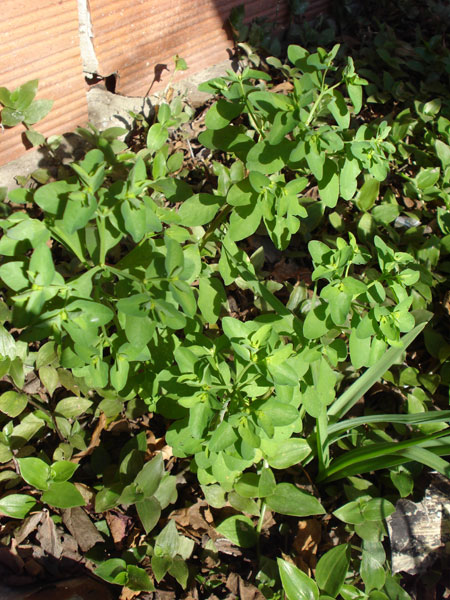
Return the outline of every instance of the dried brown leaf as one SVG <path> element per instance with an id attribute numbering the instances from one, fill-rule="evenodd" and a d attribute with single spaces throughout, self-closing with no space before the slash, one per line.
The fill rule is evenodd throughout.
<path id="1" fill-rule="evenodd" d="M 132 590 L 126 587 L 123 587 L 121 593 L 119 600 L 132 600 L 138 596 L 142 592 L 138 591 Z"/>
<path id="2" fill-rule="evenodd" d="M 78 545 L 83 552 L 87 552 L 89 550 L 97 543 L 103 541 L 103 538 L 83 508 L 79 507 L 74 507 L 62 511 L 62 519 L 64 524 L 75 539 Z"/>
<path id="3" fill-rule="evenodd" d="M 315 568 L 318 548 L 321 538 L 321 523 L 315 518 L 299 521 L 297 525 L 298 530 L 293 542 L 293 548 L 299 560 L 296 560 L 297 566 L 303 570 L 307 571 Z"/>
<path id="4" fill-rule="evenodd" d="M 101 413 L 97 424 L 92 435 L 92 437 L 88 447 L 84 450 L 78 453 L 71 458 L 72 462 L 78 463 L 84 457 L 88 455 L 92 454 L 95 448 L 99 446 L 102 431 L 106 428 L 107 423 L 107 419 L 105 413 Z"/>
<path id="5" fill-rule="evenodd" d="M 22 524 L 15 532 L 14 536 L 17 544 L 22 543 L 37 527 L 41 521 L 44 514 L 43 512 L 39 512 L 32 514 L 25 519 Z"/>
<path id="6" fill-rule="evenodd" d="M 106 515 L 106 520 L 115 544 L 120 547 L 122 543 L 132 522 L 131 518 L 118 512 L 109 511 Z"/>
<path id="7" fill-rule="evenodd" d="M 265 596 L 260 592 L 260 590 L 250 583 L 243 580 L 243 578 L 239 576 L 239 594 L 240 600 L 265 600 Z"/>
<path id="8" fill-rule="evenodd" d="M 43 516 L 36 535 L 37 540 L 40 542 L 41 547 L 47 554 L 57 558 L 61 557 L 63 549 L 58 531 L 48 511 L 43 511 Z"/>

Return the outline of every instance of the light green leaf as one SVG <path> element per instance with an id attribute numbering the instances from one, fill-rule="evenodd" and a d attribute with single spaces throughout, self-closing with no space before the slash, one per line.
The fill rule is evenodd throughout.
<path id="1" fill-rule="evenodd" d="M 247 548 L 253 547 L 255 544 L 257 535 L 253 523 L 250 518 L 240 515 L 236 515 L 223 520 L 216 530 L 221 534 L 231 541 L 234 544 L 240 547 Z"/>
<path id="2" fill-rule="evenodd" d="M 404 351 L 423 329 L 426 325 L 427 321 L 425 321 L 416 326 L 413 330 L 401 338 L 401 345 L 391 347 L 375 365 L 371 367 L 348 388 L 331 406 L 328 411 L 329 416 L 333 416 L 337 421 L 346 414 L 354 405 L 382 376 L 398 359 Z"/>
<path id="3" fill-rule="evenodd" d="M 325 592 L 335 599 L 345 581 L 350 562 L 350 548 L 348 544 L 340 544 L 325 553 L 319 560 L 317 564 L 315 576 L 317 584 L 321 590 Z"/>
<path id="4" fill-rule="evenodd" d="M 0 512 L 12 518 L 23 519 L 36 504 L 36 500 L 31 496 L 23 494 L 11 494 L 0 499 Z"/>
<path id="5" fill-rule="evenodd" d="M 57 482 L 51 483 L 47 491 L 42 494 L 41 501 L 50 505 L 51 506 L 65 509 L 80 506 L 85 506 L 86 502 L 74 484 L 65 481 L 63 482 Z"/>
<path id="6" fill-rule="evenodd" d="M 211 194 L 204 193 L 200 193 L 192 196 L 183 202 L 179 209 L 178 213 L 184 226 L 190 227 L 195 226 L 204 225 L 210 222 L 215 216 L 217 212 L 222 205 L 224 200 L 221 196 L 215 196 Z"/>
<path id="7" fill-rule="evenodd" d="M 37 489 L 42 490 L 47 490 L 50 478 L 50 467 L 43 460 L 33 457 L 29 457 L 27 458 L 21 458 L 17 459 L 20 469 L 21 475 L 26 482 Z"/>
<path id="8" fill-rule="evenodd" d="M 156 526 L 160 517 L 161 513 L 161 507 L 157 499 L 152 497 L 137 502 L 135 504 L 138 515 L 145 530 L 147 534 Z"/>
<path id="9" fill-rule="evenodd" d="M 277 557 L 277 562 L 284 591 L 288 600 L 319 600 L 319 591 L 315 582 L 302 571 L 293 564 Z"/>
<path id="10" fill-rule="evenodd" d="M 23 411 L 27 405 L 28 400 L 26 395 L 12 390 L 5 392 L 0 396 L 0 411 L 8 415 L 9 417 L 14 418 L 23 412 Z"/>
<path id="11" fill-rule="evenodd" d="M 141 471 L 135 478 L 135 482 L 144 493 L 146 498 L 150 498 L 155 493 L 164 474 L 164 465 L 162 455 L 162 453 L 158 453 L 153 459 L 146 463 Z"/>

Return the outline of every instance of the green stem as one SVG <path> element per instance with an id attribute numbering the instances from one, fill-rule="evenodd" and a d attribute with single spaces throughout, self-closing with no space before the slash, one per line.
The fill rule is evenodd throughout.
<path id="1" fill-rule="evenodd" d="M 202 251 L 205 246 L 207 241 L 218 227 L 224 222 L 226 218 L 232 210 L 233 207 L 230 205 L 225 205 L 219 212 L 217 216 L 213 219 L 209 225 L 207 230 L 204 235 L 201 241 L 199 248 L 200 252 Z"/>
<path id="2" fill-rule="evenodd" d="M 71 251 L 86 268 L 90 266 L 87 261 L 83 254 L 79 252 L 75 247 L 73 247 L 70 241 L 62 230 L 58 227 L 54 227 L 50 226 L 50 228 L 54 238 Z"/>
<path id="3" fill-rule="evenodd" d="M 105 221 L 102 216 L 97 216 L 96 221 L 99 234 L 100 245 L 99 252 L 99 264 L 102 268 L 105 264 L 106 256 L 105 236 L 106 234 Z"/>
<path id="4" fill-rule="evenodd" d="M 267 507 L 266 501 L 262 499 L 260 511 L 260 515 L 257 526 L 256 531 L 256 545 L 258 561 L 259 563 L 261 559 L 261 554 L 260 541 L 262 529 Z"/>
<path id="5" fill-rule="evenodd" d="M 264 136 L 261 130 L 258 125 L 256 118 L 256 116 L 253 111 L 253 109 L 251 105 L 248 100 L 248 94 L 245 92 L 242 81 L 240 81 L 240 84 L 242 95 L 244 99 L 245 105 L 248 112 L 250 118 L 253 123 L 256 130 L 261 140 L 265 137 Z"/>
<path id="6" fill-rule="evenodd" d="M 329 94 L 333 89 L 337 88 L 340 84 L 340 82 L 332 86 L 325 89 L 325 81 L 328 68 L 324 73 L 321 90 L 313 106 L 306 122 L 305 123 L 306 128 L 309 126 L 318 107 L 321 101 L 324 96 Z"/>

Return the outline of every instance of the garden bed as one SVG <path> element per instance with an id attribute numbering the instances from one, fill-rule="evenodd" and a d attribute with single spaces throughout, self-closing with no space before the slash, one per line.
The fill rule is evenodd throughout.
<path id="1" fill-rule="evenodd" d="M 112 597 L 174 599 L 417 599 L 446 597 L 445 553 L 435 551 L 424 572 L 392 573 L 387 523 L 398 502 L 420 503 L 437 471 L 445 480 L 450 474 L 449 400 L 450 364 L 448 281 L 450 245 L 450 55 L 447 45 L 444 3 L 399 2 L 394 13 L 382 13 L 385 1 L 366 17 L 364 4 L 344 3 L 343 12 L 310 26 L 295 17 L 285 40 L 274 40 L 266 23 L 244 29 L 234 22 L 240 40 L 241 68 L 199 86 L 215 97 L 196 112 L 168 93 L 150 122 L 140 118 L 124 143 L 121 128 L 77 130 L 91 146 L 82 160 L 61 166 L 57 175 L 40 171 L 6 195 L 2 206 L 1 281 L 0 509 L 2 517 L 0 567 L 5 585 L 14 586 L 93 574 L 111 584 Z M 12 95 L 2 90 L 0 102 L 13 110 L 33 111 L 33 85 Z"/>

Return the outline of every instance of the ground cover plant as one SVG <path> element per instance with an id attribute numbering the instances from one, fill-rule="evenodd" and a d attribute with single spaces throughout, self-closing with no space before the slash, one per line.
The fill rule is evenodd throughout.
<path id="1" fill-rule="evenodd" d="M 70 555 L 115 587 L 122 597 L 231 598 L 389 599 L 414 597 L 415 591 L 390 572 L 385 519 L 394 512 L 396 499 L 420 496 L 424 476 L 431 470 L 450 476 L 449 391 L 448 282 L 450 243 L 450 104 L 447 98 L 450 64 L 444 31 L 430 38 L 436 2 L 419 8 L 423 23 L 402 36 L 387 21 L 369 25 L 360 10 L 360 39 L 348 38 L 344 13 L 314 29 L 302 23 L 292 26 L 284 57 L 282 44 L 264 44 L 279 57 L 256 53 L 244 29 L 239 47 L 249 60 L 242 68 L 200 86 L 215 97 L 193 121 L 201 131 L 186 142 L 189 113 L 178 98 L 161 103 L 151 123 L 140 122 L 129 145 L 120 138 L 128 132 L 117 127 L 101 132 L 90 126 L 77 131 L 92 145 L 82 160 L 60 168 L 57 175 L 37 173 L 36 183 L 3 194 L 0 249 L 1 304 L 0 509 L 5 516 L 1 542 L 19 548 L 24 540 L 52 555 L 46 536 L 59 540 L 59 557 Z M 0 93 L 3 108 L 20 101 L 6 90 Z M 414 19 L 414 13 L 399 3 L 400 19 Z M 385 71 L 375 68 L 381 57 Z"/>

